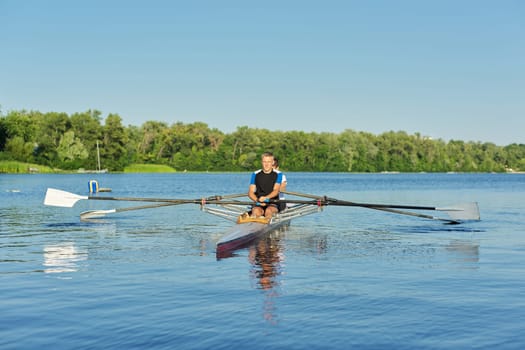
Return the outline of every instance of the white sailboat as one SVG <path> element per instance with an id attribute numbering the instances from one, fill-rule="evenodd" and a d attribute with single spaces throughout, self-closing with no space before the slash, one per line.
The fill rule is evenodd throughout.
<path id="1" fill-rule="evenodd" d="M 99 147 L 99 143 L 97 139 L 96 143 L 97 151 L 97 169 L 95 170 L 86 170 L 82 168 L 81 167 L 78 171 L 78 173 L 108 173 L 108 169 L 101 169 L 100 152 Z"/>
<path id="2" fill-rule="evenodd" d="M 100 155 L 99 146 L 98 140 L 96 141 L 97 151 L 97 168 L 96 173 L 107 173 L 108 171 L 108 169 L 101 169 Z"/>

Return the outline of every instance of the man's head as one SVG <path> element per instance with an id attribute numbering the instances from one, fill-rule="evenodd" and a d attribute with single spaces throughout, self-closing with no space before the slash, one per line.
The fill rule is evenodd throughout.
<path id="1" fill-rule="evenodd" d="M 275 169 L 278 169 L 279 167 L 279 162 L 278 158 L 274 157 L 274 165 L 273 165 Z"/>
<path id="2" fill-rule="evenodd" d="M 273 170 L 274 162 L 274 157 L 272 153 L 270 152 L 266 152 L 262 154 L 261 159 L 262 164 L 262 168 L 265 173 L 268 173 L 272 171 Z"/>

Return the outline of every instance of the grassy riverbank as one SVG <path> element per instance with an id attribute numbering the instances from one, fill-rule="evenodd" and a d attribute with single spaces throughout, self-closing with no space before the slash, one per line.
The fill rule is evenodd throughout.
<path id="1" fill-rule="evenodd" d="M 126 173 L 169 173 L 176 172 L 176 170 L 175 169 L 171 167 L 166 165 L 152 164 L 132 164 L 126 167 L 125 167 L 123 172 Z"/>
<path id="2" fill-rule="evenodd" d="M 0 161 L 0 173 L 13 174 L 48 173 L 75 173 L 78 171 L 71 170 L 67 171 L 36 164 L 14 161 L 4 161 Z M 132 164 L 124 169 L 123 173 L 172 173 L 177 171 L 173 168 L 167 165 L 149 164 Z"/>
<path id="3" fill-rule="evenodd" d="M 0 173 L 20 174 L 39 173 L 64 173 L 64 171 L 41 165 L 35 164 L 16 161 L 7 161 L 3 160 L 5 161 L 0 161 Z"/>

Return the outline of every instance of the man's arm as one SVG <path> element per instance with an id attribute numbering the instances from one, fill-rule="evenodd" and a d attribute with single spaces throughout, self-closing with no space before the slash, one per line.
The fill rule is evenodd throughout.
<path id="1" fill-rule="evenodd" d="M 287 180 L 285 175 L 283 173 L 282 178 L 282 180 L 280 190 L 281 192 L 286 191 Z"/>
<path id="2" fill-rule="evenodd" d="M 256 186 L 254 184 L 250 184 L 248 193 L 248 197 L 252 200 L 255 201 L 258 199 L 255 194 Z"/>

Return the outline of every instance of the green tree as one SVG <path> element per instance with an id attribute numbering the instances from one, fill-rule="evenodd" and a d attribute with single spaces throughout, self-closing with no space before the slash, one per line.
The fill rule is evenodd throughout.
<path id="1" fill-rule="evenodd" d="M 25 142 L 30 142 L 34 141 L 37 129 L 37 125 L 31 115 L 31 113 L 29 113 L 24 110 L 20 111 L 12 111 L 5 117 L 4 121 L 4 125 L 8 138 L 20 137 Z"/>
<path id="2" fill-rule="evenodd" d="M 70 117 L 71 129 L 86 148 L 89 154 L 89 156 L 82 164 L 85 169 L 96 169 L 97 165 L 97 141 L 102 139 L 103 130 L 101 124 L 101 112 L 94 110 L 89 110 L 82 113 L 75 113 Z"/>
<path id="3" fill-rule="evenodd" d="M 129 142 L 125 145 L 126 149 L 126 156 L 127 154 L 126 164 L 130 164 L 139 162 L 140 157 L 139 150 L 139 145 L 142 137 L 141 132 L 139 127 L 133 125 L 129 125 L 126 130 L 128 137 Z"/>
<path id="4" fill-rule="evenodd" d="M 71 128 L 71 124 L 68 115 L 64 113 L 51 112 L 44 114 L 39 113 L 33 116 L 37 125 L 36 139 L 37 147 L 35 151 L 35 160 L 40 164 L 59 166 L 59 162 L 64 160 L 59 160 L 57 149 L 66 132 Z"/>
<path id="5" fill-rule="evenodd" d="M 7 129 L 7 127 L 5 123 L 5 117 L 1 116 L 0 117 L 0 152 L 4 152 L 6 143 L 8 138 Z"/>
<path id="6" fill-rule="evenodd" d="M 149 121 L 143 124 L 138 132 L 142 135 L 138 144 L 138 159 L 146 163 L 152 163 L 161 160 L 166 146 L 166 140 L 170 138 L 168 137 L 169 131 L 168 126 L 165 122 Z"/>
<path id="7" fill-rule="evenodd" d="M 67 169 L 72 169 L 79 168 L 79 164 L 81 164 L 81 160 L 88 158 L 89 154 L 79 138 L 75 137 L 74 131 L 69 130 L 62 135 L 61 139 L 57 148 L 57 153 L 58 157 L 62 163 L 62 168 Z"/>
<path id="8" fill-rule="evenodd" d="M 315 161 L 312 150 L 315 148 L 315 140 L 314 133 L 306 133 L 302 131 L 290 131 L 285 134 L 286 139 L 284 151 L 286 155 L 286 168 L 292 171 L 314 171 L 315 167 Z"/>
<path id="9" fill-rule="evenodd" d="M 504 167 L 510 171 L 514 171 L 518 170 L 525 171 L 525 144 L 517 144 L 515 143 L 510 145 L 506 146 L 502 149 L 501 155 L 498 155 L 500 162 Z"/>
<path id="10" fill-rule="evenodd" d="M 37 128 L 30 114 L 24 110 L 20 111 L 10 111 L 4 119 L 3 117 L 3 126 L 5 138 L 5 145 L 4 147 L 10 158 L 20 161 L 27 162 L 33 162 L 33 154 L 36 147 L 35 136 Z"/>
<path id="11" fill-rule="evenodd" d="M 228 156 L 231 166 L 230 170 L 238 170 L 249 171 L 261 164 L 256 161 L 258 161 L 263 145 L 262 141 L 258 134 L 258 130 L 249 128 L 247 126 L 237 127 L 236 131 L 231 134 L 226 136 L 223 143 L 226 155 Z"/>
<path id="12" fill-rule="evenodd" d="M 210 170 L 213 163 L 213 157 L 222 142 L 223 138 L 222 134 L 216 129 L 210 130 L 207 124 L 201 122 L 197 122 L 189 124 L 179 122 L 172 125 L 166 143 L 166 151 L 172 155 L 171 164 L 175 169 L 202 170 Z"/>
<path id="13" fill-rule="evenodd" d="M 256 129 L 245 126 L 238 127 L 235 132 L 226 135 L 217 129 L 210 129 L 207 124 L 200 122 L 187 124 L 178 122 L 170 126 L 161 122 L 148 121 L 140 127 L 122 125 L 122 119 L 116 114 L 108 114 L 102 127 L 100 111 L 92 110 L 71 115 L 57 112 L 44 113 L 23 110 L 10 112 L 6 115 L 0 112 L 0 157 L 70 169 L 77 167 L 92 169 L 97 167 L 96 146 L 100 142 L 100 152 L 103 165 L 113 170 L 119 170 L 131 162 L 169 164 L 178 169 L 198 170 L 247 171 L 260 166 L 260 154 L 265 151 L 272 151 L 280 158 L 281 166 L 288 171 L 336 171 L 359 172 L 396 171 L 412 172 L 427 171 L 433 172 L 460 171 L 466 172 L 487 171 L 525 170 L 525 144 L 514 144 L 503 147 L 491 143 L 433 140 L 418 134 L 410 135 L 403 131 L 392 131 L 377 135 L 347 129 L 341 133 L 290 131 L 271 131 L 267 129 Z"/>
<path id="14" fill-rule="evenodd" d="M 111 170 L 122 170 L 126 164 L 127 158 L 127 150 L 126 145 L 129 139 L 126 130 L 122 124 L 122 120 L 120 116 L 116 114 L 109 114 L 106 119 L 103 129 L 103 142 L 100 151 L 101 161 L 105 166 Z"/>
<path id="15" fill-rule="evenodd" d="M 30 142 L 25 142 L 22 136 L 16 136 L 15 137 L 9 138 L 6 144 L 6 151 L 10 154 L 13 159 L 24 162 L 33 162 L 32 156 L 34 149 L 34 145 Z"/>

